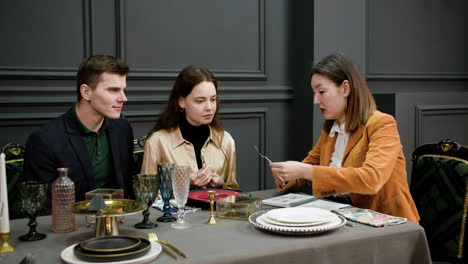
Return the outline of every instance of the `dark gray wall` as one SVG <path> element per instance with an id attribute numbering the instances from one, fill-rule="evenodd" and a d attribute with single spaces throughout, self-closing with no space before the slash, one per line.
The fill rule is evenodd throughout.
<path id="1" fill-rule="evenodd" d="M 256 156 L 252 146 L 257 145 L 274 160 L 301 159 L 313 145 L 320 132 L 322 120 L 320 112 L 314 110 L 309 74 L 312 63 L 330 52 L 341 51 L 353 57 L 366 75 L 371 89 L 376 95 L 379 108 L 396 116 L 406 156 L 420 143 L 453 136 L 467 146 L 468 84 L 468 54 L 467 19 L 462 12 L 468 8 L 464 0 L 441 1 L 435 0 L 394 1 L 336 0 L 298 1 L 276 0 L 254 0 L 142 1 L 108 0 L 92 1 L 17 0 L 0 2 L 0 103 L 0 145 L 10 142 L 23 143 L 33 129 L 66 111 L 75 101 L 74 75 L 81 59 L 93 54 L 110 54 L 126 59 L 132 70 L 128 78 L 128 101 L 123 112 L 133 125 L 135 136 L 142 136 L 152 127 L 168 97 L 171 86 L 180 69 L 189 64 L 200 64 L 210 68 L 218 79 L 223 124 L 236 140 L 239 183 L 247 191 L 273 187 L 271 174 L 265 163 Z"/>

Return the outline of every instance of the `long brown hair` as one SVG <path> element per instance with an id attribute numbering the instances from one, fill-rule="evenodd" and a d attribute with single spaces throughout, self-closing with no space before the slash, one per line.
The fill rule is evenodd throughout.
<path id="1" fill-rule="evenodd" d="M 170 130 L 177 128 L 182 120 L 185 118 L 185 112 L 180 107 L 178 102 L 180 97 L 187 97 L 195 86 L 202 82 L 211 82 L 215 85 L 216 92 L 218 91 L 217 80 L 209 70 L 204 67 L 195 65 L 189 65 L 180 72 L 174 84 L 170 94 L 168 102 L 165 106 L 163 111 L 160 115 L 158 121 L 148 134 L 148 138 L 153 133 L 159 130 L 165 129 Z M 209 124 L 211 128 L 220 131 L 224 131 L 219 120 L 219 100 L 216 96 L 216 110 L 212 122 Z M 218 142 L 221 143 L 221 137 Z M 222 135 L 224 133 L 218 133 Z"/>
<path id="2" fill-rule="evenodd" d="M 346 80 L 348 80 L 350 87 L 350 92 L 346 99 L 347 106 L 345 110 L 345 130 L 350 133 L 355 132 L 358 128 L 366 123 L 369 117 L 376 109 L 375 101 L 371 93 L 363 76 L 352 59 L 340 53 L 333 53 L 323 58 L 313 67 L 311 75 L 316 74 L 322 75 L 330 80 L 339 86 Z M 325 120 L 323 128 L 325 131 L 329 132 L 335 120 Z"/>

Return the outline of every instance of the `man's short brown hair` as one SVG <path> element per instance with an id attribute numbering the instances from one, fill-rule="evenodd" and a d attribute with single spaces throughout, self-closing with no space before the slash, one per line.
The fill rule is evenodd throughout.
<path id="1" fill-rule="evenodd" d="M 125 62 L 120 59 L 113 56 L 105 55 L 95 55 L 84 59 L 80 64 L 79 69 L 77 75 L 77 101 L 80 101 L 82 97 L 81 95 L 80 88 L 83 83 L 94 89 L 99 81 L 102 73 L 115 73 L 123 76 L 128 74 L 129 70 L 128 66 Z"/>

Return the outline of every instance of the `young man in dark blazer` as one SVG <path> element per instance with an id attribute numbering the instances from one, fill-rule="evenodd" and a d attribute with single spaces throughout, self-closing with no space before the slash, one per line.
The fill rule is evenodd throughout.
<path id="1" fill-rule="evenodd" d="M 97 55 L 83 60 L 80 65 L 77 77 L 77 101 L 72 108 L 57 118 L 52 120 L 32 133 L 27 140 L 24 161 L 24 176 L 26 180 L 35 180 L 45 182 L 50 185 L 58 176 L 57 168 L 69 168 L 69 177 L 75 182 L 75 201 L 85 200 L 85 193 L 94 189 L 103 187 L 125 189 L 126 196 L 132 195 L 132 188 L 131 177 L 134 172 L 133 155 L 133 133 L 129 122 L 121 116 L 123 105 L 127 100 L 125 93 L 126 83 L 126 78 L 129 68 L 125 62 L 112 56 Z M 50 190 L 46 208 L 50 210 Z"/>

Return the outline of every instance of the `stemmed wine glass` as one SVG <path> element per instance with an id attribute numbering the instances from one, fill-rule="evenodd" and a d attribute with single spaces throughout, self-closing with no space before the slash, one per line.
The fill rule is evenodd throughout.
<path id="1" fill-rule="evenodd" d="M 20 211 L 28 217 L 29 221 L 28 225 L 30 229 L 28 233 L 19 237 L 22 241 L 32 241 L 41 240 L 45 238 L 47 234 L 38 233 L 36 230 L 37 223 L 36 218 L 39 213 L 43 208 L 46 200 L 47 195 L 47 191 L 48 185 L 46 184 L 35 181 L 29 181 L 20 183 L 20 199 L 19 203 Z"/>
<path id="2" fill-rule="evenodd" d="M 192 225 L 184 220 L 185 210 L 185 205 L 187 201 L 190 184 L 190 170 L 188 166 L 176 166 L 172 171 L 172 184 L 174 197 L 176 201 L 178 209 L 178 214 L 176 222 L 171 224 L 171 227 L 178 229 L 182 229 L 187 228 Z"/>
<path id="3" fill-rule="evenodd" d="M 149 213 L 150 215 L 149 209 L 153 203 L 157 194 L 159 186 L 159 178 L 155 175 L 142 175 L 138 174 L 133 176 L 133 188 L 135 195 L 136 199 L 141 201 L 148 205 L 148 208 L 142 212 L 144 218 L 143 218 L 142 222 L 133 225 L 137 228 L 146 229 L 153 228 L 158 226 L 158 224 L 153 222 L 149 220 Z"/>
<path id="4" fill-rule="evenodd" d="M 169 202 L 173 194 L 171 175 L 171 171 L 177 166 L 175 164 L 167 163 L 159 163 L 158 166 L 159 190 L 164 203 L 163 210 L 164 215 L 158 218 L 157 217 L 157 221 L 162 222 L 172 222 L 177 219 L 170 214 L 170 206 Z"/>

